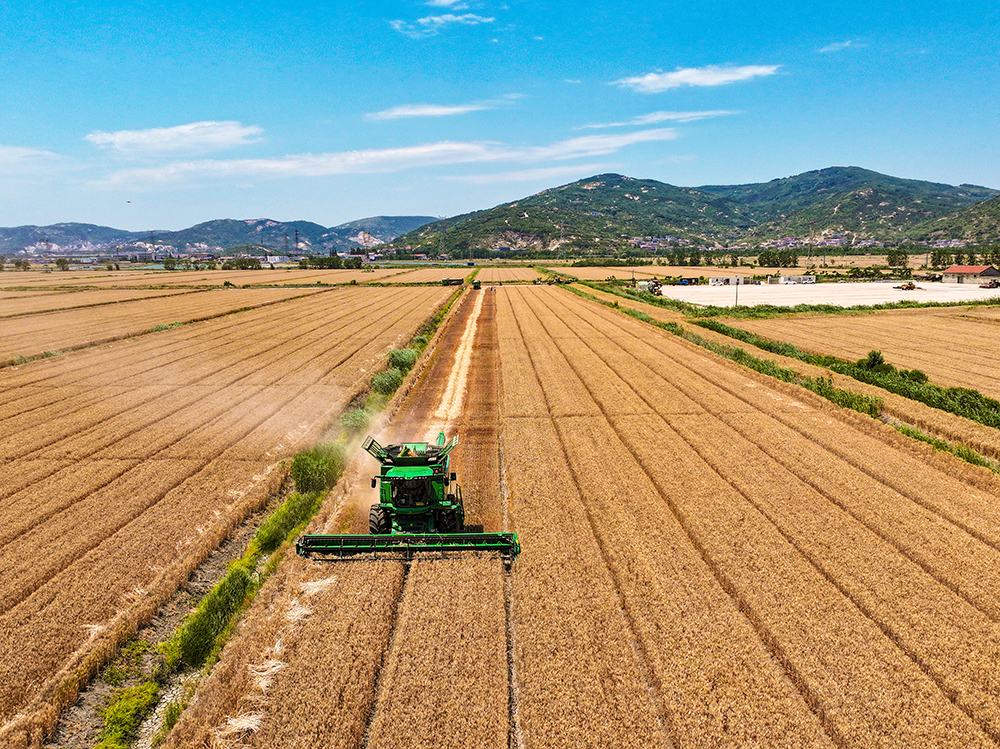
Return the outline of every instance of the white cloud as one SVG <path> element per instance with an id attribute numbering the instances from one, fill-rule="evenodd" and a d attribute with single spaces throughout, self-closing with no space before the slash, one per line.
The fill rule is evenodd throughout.
<path id="1" fill-rule="evenodd" d="M 583 136 L 559 142 L 549 146 L 535 147 L 527 150 L 528 158 L 534 160 L 550 159 L 559 160 L 610 154 L 626 146 L 646 142 L 672 140 L 679 137 L 674 129 L 659 128 L 618 135 L 597 135 Z"/>
<path id="2" fill-rule="evenodd" d="M 865 46 L 865 45 L 856 43 L 852 40 L 848 40 L 843 42 L 838 42 L 829 44 L 818 50 L 821 53 L 829 53 L 841 51 L 852 47 L 856 48 Z"/>
<path id="3" fill-rule="evenodd" d="M 489 184 L 511 182 L 551 181 L 557 179 L 581 177 L 603 172 L 608 168 L 602 164 L 591 163 L 587 164 L 510 171 L 492 174 L 462 175 L 449 176 L 444 179 L 472 184 Z"/>
<path id="4" fill-rule="evenodd" d="M 432 7 L 446 7 L 455 10 L 461 10 L 469 7 L 466 3 L 461 0 L 428 0 L 425 4 Z"/>
<path id="5" fill-rule="evenodd" d="M 646 142 L 670 140 L 678 136 L 671 129 L 652 129 L 623 134 L 583 136 L 543 146 L 526 146 L 514 147 L 494 142 L 440 142 L 407 147 L 312 154 L 300 154 L 268 159 L 239 159 L 231 160 L 209 159 L 183 161 L 156 167 L 119 170 L 97 183 L 97 187 L 127 187 L 146 188 L 199 181 L 237 179 L 266 179 L 394 172 L 417 167 L 466 163 L 536 163 L 547 160 L 558 161 L 610 154 L 630 145 Z"/>
<path id="6" fill-rule="evenodd" d="M 669 121 L 673 121 L 685 123 L 713 117 L 741 114 L 737 111 L 723 110 L 706 110 L 702 111 L 661 111 L 635 117 L 632 120 L 584 125 L 577 129 L 598 129 L 616 127 L 649 125 Z"/>
<path id="7" fill-rule="evenodd" d="M 420 104 L 411 104 L 401 105 L 377 112 L 365 114 L 365 120 L 392 120 L 413 117 L 436 117 L 460 115 L 471 112 L 495 109 L 501 106 L 508 105 L 519 99 L 524 98 L 523 94 L 509 94 L 496 99 L 492 99 L 464 104 L 452 105 Z"/>
<path id="8" fill-rule="evenodd" d="M 401 20 L 393 20 L 389 22 L 393 29 L 413 39 L 418 39 L 435 35 L 442 29 L 450 25 L 477 25 L 495 22 L 495 18 L 481 16 L 469 13 L 461 15 L 449 14 L 430 16 L 418 19 L 414 24 Z"/>
<path id="9" fill-rule="evenodd" d="M 264 130 L 256 126 L 247 126 L 235 121 L 201 121 L 178 126 L 140 130 L 124 130 L 112 132 L 96 131 L 85 136 L 86 140 L 99 147 L 116 151 L 124 155 L 133 156 L 176 154 L 201 154 L 259 141 Z"/>
<path id="10" fill-rule="evenodd" d="M 491 108 L 484 104 L 446 105 L 422 104 L 412 104 L 408 105 L 402 105 L 378 112 L 366 114 L 365 118 L 369 120 L 391 120 L 412 117 L 436 117 L 457 115 L 477 111 L 481 111 Z"/>
<path id="11" fill-rule="evenodd" d="M 709 66 L 701 68 L 687 68 L 665 73 L 648 73 L 642 76 L 630 77 L 614 81 L 616 85 L 643 93 L 657 93 L 684 86 L 714 86 L 737 82 L 774 74 L 780 66 L 774 65 L 758 65 L 754 66 Z"/>
<path id="12" fill-rule="evenodd" d="M 0 164 L 6 167 L 17 165 L 24 165 L 61 158 L 58 154 L 46 150 L 24 147 L 6 146 L 0 145 Z"/>

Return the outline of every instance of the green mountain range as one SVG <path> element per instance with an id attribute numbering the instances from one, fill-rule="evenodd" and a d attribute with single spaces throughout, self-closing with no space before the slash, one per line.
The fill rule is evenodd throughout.
<path id="1" fill-rule="evenodd" d="M 12 255 L 29 247 L 83 253 L 146 246 L 150 242 L 182 252 L 223 250 L 235 247 L 321 254 L 356 251 L 369 241 L 363 232 L 403 253 L 450 253 L 461 258 L 482 255 L 501 248 L 544 250 L 586 251 L 624 247 L 634 237 L 672 237 L 680 245 L 708 246 L 753 245 L 785 237 L 816 240 L 833 234 L 898 243 L 906 239 L 921 241 L 959 239 L 979 243 L 1000 241 L 1000 190 L 965 184 L 957 186 L 893 177 L 857 167 L 832 167 L 763 183 L 685 187 L 608 173 L 549 189 L 510 203 L 441 220 L 428 216 L 377 216 L 328 227 L 305 221 L 282 222 L 264 219 L 210 221 L 179 231 L 131 232 L 86 224 L 0 228 L 0 255 Z"/>
<path id="2" fill-rule="evenodd" d="M 490 209 L 430 223 L 393 241 L 395 247 L 412 252 L 433 252 L 437 248 L 458 253 L 495 248 L 543 249 L 563 245 L 584 249 L 615 244 L 632 237 L 669 236 L 699 244 L 753 243 L 788 236 L 804 237 L 848 233 L 858 237 L 888 241 L 939 238 L 951 231 L 962 238 L 967 222 L 977 221 L 979 239 L 1000 237 L 987 217 L 974 218 L 1000 191 L 972 185 L 957 186 L 898 178 L 855 167 L 832 167 L 763 183 L 729 186 L 712 185 L 688 188 L 613 174 L 598 175 Z"/>
<path id="3" fill-rule="evenodd" d="M 63 252 L 84 253 L 124 250 L 153 242 L 157 247 L 168 247 L 180 252 L 217 251 L 242 245 L 265 247 L 283 254 L 286 246 L 294 252 L 297 230 L 300 251 L 308 253 L 348 252 L 363 247 L 358 237 L 362 231 L 385 243 L 436 219 L 429 216 L 376 216 L 329 227 L 306 221 L 281 222 L 268 219 L 233 220 L 227 219 L 208 221 L 180 231 L 133 232 L 87 224 L 67 223 L 44 226 L 27 226 L 0 228 L 0 255 L 13 255 L 29 247 L 45 252 L 50 249 Z"/>

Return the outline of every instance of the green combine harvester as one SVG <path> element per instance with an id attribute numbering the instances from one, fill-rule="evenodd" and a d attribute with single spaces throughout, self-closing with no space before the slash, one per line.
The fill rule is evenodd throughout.
<path id="1" fill-rule="evenodd" d="M 297 554 L 304 556 L 345 557 L 391 551 L 410 560 L 416 552 L 498 552 L 509 566 L 520 551 L 517 535 L 512 533 L 465 533 L 465 516 L 461 492 L 454 473 L 449 471 L 449 454 L 458 443 L 457 435 L 448 443 L 442 431 L 434 445 L 424 442 L 383 446 L 368 436 L 362 447 L 381 463 L 381 473 L 372 479 L 372 489 L 380 484 L 379 502 L 370 506 L 369 535 L 303 535 L 296 544 Z"/>

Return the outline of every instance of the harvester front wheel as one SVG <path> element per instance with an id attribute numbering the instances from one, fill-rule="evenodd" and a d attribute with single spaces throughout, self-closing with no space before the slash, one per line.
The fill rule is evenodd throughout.
<path id="1" fill-rule="evenodd" d="M 378 504 L 373 504 L 370 509 L 369 520 L 369 529 L 371 535 L 388 534 L 390 531 L 390 517 L 388 512 Z"/>

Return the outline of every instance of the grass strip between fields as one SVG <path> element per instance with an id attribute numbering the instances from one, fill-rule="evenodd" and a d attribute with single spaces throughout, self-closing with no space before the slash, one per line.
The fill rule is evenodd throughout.
<path id="1" fill-rule="evenodd" d="M 898 423 L 890 423 L 896 430 L 906 436 L 925 443 L 937 450 L 949 453 L 961 459 L 970 464 L 986 468 L 994 473 L 1000 474 L 1000 464 L 982 455 L 966 445 L 959 443 L 954 443 L 929 434 L 908 424 Z"/>
<path id="2" fill-rule="evenodd" d="M 149 677 L 139 684 L 114 691 L 101 714 L 105 723 L 94 749 L 126 749 L 134 740 L 141 724 L 157 705 L 160 686 L 172 675 L 183 669 L 200 669 L 205 675 L 215 663 L 244 611 L 250 606 L 266 579 L 271 575 L 320 507 L 327 493 L 339 480 L 347 464 L 349 446 L 371 422 L 404 380 L 463 291 L 459 288 L 419 331 L 408 348 L 391 350 L 387 358 L 387 367 L 372 378 L 371 392 L 359 394 L 351 403 L 364 402 L 364 407 L 345 410 L 340 417 L 341 435 L 337 441 L 321 443 L 295 456 L 288 468 L 297 488 L 260 525 L 241 558 L 230 564 L 227 573 L 201 600 L 171 637 L 157 647 L 160 658 Z M 162 725 L 153 739 L 153 747 L 163 742 L 195 692 L 198 681 L 193 680 L 164 708 Z M 123 649 L 115 663 L 128 656 L 135 645 L 135 640 Z"/>

